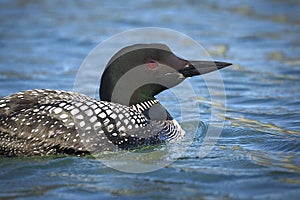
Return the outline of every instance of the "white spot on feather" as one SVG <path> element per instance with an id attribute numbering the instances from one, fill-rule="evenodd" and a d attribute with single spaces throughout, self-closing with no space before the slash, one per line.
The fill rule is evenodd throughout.
<path id="1" fill-rule="evenodd" d="M 100 113 L 101 111 L 100 107 L 99 109 L 98 107 L 95 111 L 96 114 Z"/>
<path id="2" fill-rule="evenodd" d="M 94 116 L 90 118 L 90 122 L 93 123 L 98 119 L 96 118 L 98 117 Z"/>
<path id="3" fill-rule="evenodd" d="M 85 122 L 83 121 L 82 121 L 79 123 L 80 127 L 84 127 L 85 126 Z"/>
<path id="4" fill-rule="evenodd" d="M 4 104 L 0 104 L 0 108 L 3 107 L 7 106 L 6 105 L 5 102 Z"/>
<path id="5" fill-rule="evenodd" d="M 74 115 L 78 114 L 79 112 L 80 111 L 76 108 L 72 110 L 71 109 L 71 114 Z"/>
<path id="6" fill-rule="evenodd" d="M 64 113 L 65 114 L 61 114 L 60 117 L 61 118 L 63 119 L 68 117 L 68 115 Z"/>
<path id="7" fill-rule="evenodd" d="M 100 116 L 103 120 L 106 116 L 107 115 L 103 112 L 99 114 L 99 118 Z"/>
<path id="8" fill-rule="evenodd" d="M 54 111 L 55 114 L 60 114 L 58 113 L 62 112 L 62 108 L 58 107 L 60 108 L 55 108 Z"/>

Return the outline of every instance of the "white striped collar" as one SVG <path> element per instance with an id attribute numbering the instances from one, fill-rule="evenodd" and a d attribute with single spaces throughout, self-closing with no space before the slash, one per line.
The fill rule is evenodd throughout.
<path id="1" fill-rule="evenodd" d="M 130 106 L 130 107 L 139 112 L 141 112 L 141 113 L 150 108 L 154 105 L 159 103 L 160 102 L 156 99 L 152 100 L 151 100 L 135 104 L 135 105 Z"/>

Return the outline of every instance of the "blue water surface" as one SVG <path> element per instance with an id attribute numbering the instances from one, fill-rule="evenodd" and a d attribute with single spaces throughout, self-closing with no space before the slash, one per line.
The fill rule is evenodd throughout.
<path id="1" fill-rule="evenodd" d="M 15 1 L 1 0 L 0 5 L 0 98 L 19 91 L 36 88 L 60 89 L 72 91 L 77 71 L 86 55 L 98 44 L 113 35 L 132 28 L 153 27 L 162 27 L 176 30 L 188 35 L 204 46 L 212 58 L 234 63 L 232 67 L 221 71 L 226 93 L 226 105 L 219 105 L 219 109 L 226 107 L 224 126 L 221 133 L 213 147 L 204 158 L 199 152 L 203 146 L 208 127 L 211 122 L 210 115 L 213 103 L 208 92 L 204 89 L 206 85 L 201 76 L 189 80 L 197 94 L 187 100 L 197 102 L 198 107 L 187 111 L 187 117 L 179 120 L 182 126 L 187 129 L 196 122 L 201 121 L 197 133 L 185 137 L 193 141 L 183 153 L 171 152 L 167 159 L 175 158 L 175 162 L 149 173 L 126 173 L 108 167 L 96 159 L 88 157 L 65 157 L 0 158 L 0 199 L 142 199 L 297 199 L 300 195 L 300 36 L 300 2 L 291 0 L 219 1 L 212 0 L 198 1 L 158 1 L 154 0 L 132 1 Z M 175 118 L 180 118 L 176 98 L 169 98 L 169 92 L 159 95 L 160 100 L 168 108 Z M 186 143 L 178 141 L 182 146 Z"/>

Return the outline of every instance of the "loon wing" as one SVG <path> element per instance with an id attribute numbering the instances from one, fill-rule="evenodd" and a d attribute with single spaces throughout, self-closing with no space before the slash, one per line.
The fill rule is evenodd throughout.
<path id="1" fill-rule="evenodd" d="M 17 155 L 36 155 L 65 153 L 70 154 L 77 154 L 81 155 L 96 152 L 135 148 L 139 146 L 161 143 L 168 140 L 165 138 L 170 128 L 170 123 L 159 121 L 149 121 L 144 115 L 129 107 L 111 102 L 98 101 L 82 94 L 53 90 L 30 90 L 10 96 L 0 100 L 0 105 L 4 105 L 0 110 L 0 154 Z"/>
<path id="2" fill-rule="evenodd" d="M 92 98 L 76 93 L 55 90 L 27 90 L 29 91 L 19 92 L 7 97 L 0 99 L 0 154 L 9 155 L 37 155 L 62 153 L 77 154 L 84 154 L 88 152 L 81 143 L 68 142 L 76 140 L 75 127 L 65 125 L 60 119 L 53 116 L 49 110 L 59 107 L 64 100 L 70 100 L 75 98 L 85 100 L 91 99 Z"/>
<path id="3" fill-rule="evenodd" d="M 80 100 L 96 100 L 88 96 L 80 94 L 80 93 L 64 91 L 60 90 L 36 89 L 34 90 L 28 90 L 23 92 L 19 92 L 7 97 L 0 99 L 0 117 L 6 117 L 20 111 L 24 109 L 28 109 L 39 105 L 46 104 L 52 104 L 56 102 L 58 102 L 62 100 L 75 100 L 73 99 Z"/>

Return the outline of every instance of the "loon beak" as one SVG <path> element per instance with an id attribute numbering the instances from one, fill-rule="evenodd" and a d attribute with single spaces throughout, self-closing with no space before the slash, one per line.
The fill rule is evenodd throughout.
<path id="1" fill-rule="evenodd" d="M 178 70 L 178 72 L 182 74 L 185 78 L 194 76 L 201 75 L 214 71 L 224 68 L 233 64 L 231 63 L 216 61 L 188 61 L 188 64 L 182 69 Z"/>

